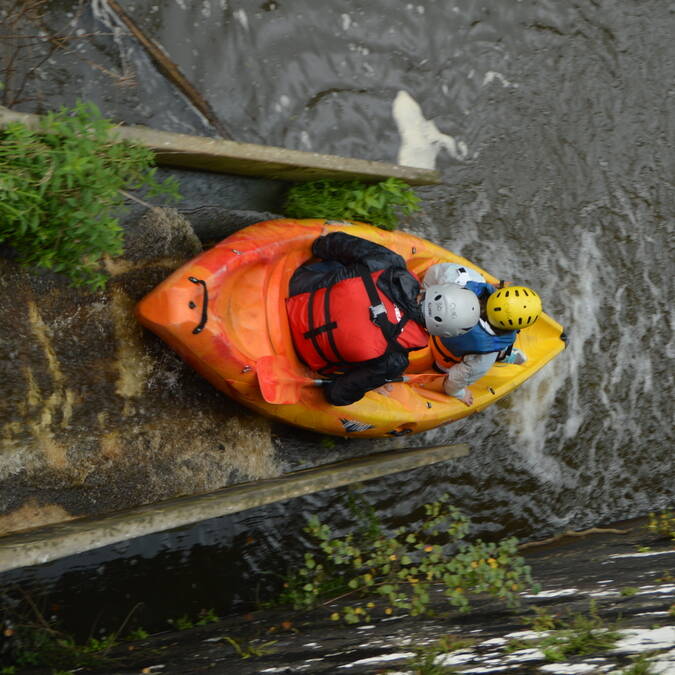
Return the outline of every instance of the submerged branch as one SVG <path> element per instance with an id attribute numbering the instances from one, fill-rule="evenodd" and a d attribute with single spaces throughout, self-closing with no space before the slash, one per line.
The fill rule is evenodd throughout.
<path id="1" fill-rule="evenodd" d="M 160 46 L 143 32 L 115 0 L 107 0 L 108 5 L 119 17 L 124 23 L 132 34 L 140 43 L 149 55 L 163 75 L 179 88 L 182 92 L 213 126 L 221 137 L 228 139 L 232 137 L 218 118 L 210 105 L 199 92 L 180 71 L 175 63 L 171 61 Z"/>
<path id="2" fill-rule="evenodd" d="M 611 528 L 599 528 L 593 527 L 588 529 L 579 531 L 569 530 L 558 535 L 546 539 L 525 543 L 518 546 L 519 550 L 540 546 L 559 541 L 567 537 L 575 537 L 585 536 L 591 534 L 627 534 L 631 530 L 626 530 Z"/>

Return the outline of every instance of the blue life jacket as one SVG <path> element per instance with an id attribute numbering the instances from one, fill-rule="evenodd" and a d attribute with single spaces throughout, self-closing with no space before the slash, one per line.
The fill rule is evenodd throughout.
<path id="1" fill-rule="evenodd" d="M 517 331 L 511 331 L 498 335 L 493 335 L 485 327 L 488 323 L 481 319 L 469 332 L 452 338 L 433 336 L 431 342 L 432 352 L 437 363 L 445 367 L 450 367 L 460 362 L 465 355 L 472 354 L 485 354 L 495 352 L 506 352 L 515 342 Z"/>
<path id="2" fill-rule="evenodd" d="M 492 285 L 486 282 L 467 281 L 463 287 L 473 292 L 481 299 L 486 299 L 490 295 L 496 291 L 496 288 Z"/>

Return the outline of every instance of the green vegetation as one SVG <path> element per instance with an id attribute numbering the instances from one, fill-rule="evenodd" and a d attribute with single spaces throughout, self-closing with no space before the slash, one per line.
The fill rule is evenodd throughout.
<path id="1" fill-rule="evenodd" d="M 22 600 L 4 598 L 5 602 L 0 619 L 4 639 L 0 661 L 0 675 L 11 675 L 15 672 L 22 672 L 22 668 L 39 667 L 50 667 L 52 673 L 69 673 L 72 669 L 109 666 L 116 660 L 111 657 L 110 652 L 121 644 L 121 640 L 133 640 L 150 636 L 142 627 L 129 632 L 126 627 L 139 605 L 133 607 L 117 631 L 98 637 L 90 637 L 84 642 L 79 641 L 72 635 L 62 630 L 55 617 L 46 618 L 43 613 L 28 594 L 23 594 Z"/>
<path id="2" fill-rule="evenodd" d="M 470 610 L 469 595 L 488 592 L 513 606 L 518 603 L 518 592 L 533 585 L 530 569 L 517 554 L 517 540 L 513 538 L 490 544 L 479 540 L 470 543 L 465 540 L 470 528 L 469 520 L 445 498 L 424 506 L 427 518 L 418 530 L 397 529 L 387 534 L 370 506 L 360 503 L 360 513 L 351 505 L 358 523 L 353 532 L 343 537 L 335 537 L 329 526 L 312 517 L 306 530 L 317 543 L 318 551 L 305 553 L 303 566 L 287 578 L 280 601 L 297 609 L 307 609 L 329 604 L 332 600 L 350 598 L 349 604 L 335 609 L 331 615 L 331 619 L 354 623 L 370 620 L 373 615 L 390 615 L 399 610 L 415 615 L 433 613 L 430 607 L 432 590 L 440 589 L 450 603 L 461 611 Z"/>
<path id="3" fill-rule="evenodd" d="M 369 185 L 355 181 L 319 180 L 295 185 L 288 191 L 283 211 L 287 216 L 295 218 L 316 218 L 354 220 L 369 223 L 388 230 L 396 229 L 400 217 L 410 214 L 420 209 L 420 200 L 406 183 L 400 179 L 390 178 L 376 184 Z"/>
<path id="4" fill-rule="evenodd" d="M 198 626 L 202 626 L 217 622 L 220 620 L 213 609 L 204 610 L 203 608 L 196 619 L 191 619 L 186 615 L 184 615 L 175 619 L 169 619 L 168 623 L 172 625 L 176 630 L 187 630 Z"/>
<path id="5" fill-rule="evenodd" d="M 42 268 L 65 274 L 74 285 L 100 289 L 107 283 L 100 264 L 105 256 L 117 256 L 123 252 L 123 232 L 117 221 L 128 195 L 123 190 L 146 190 L 148 196 L 166 195 L 176 200 L 180 198 L 175 180 L 159 182 L 155 179 L 154 156 L 150 150 L 130 143 L 111 141 L 112 124 L 103 118 L 94 104 L 78 102 L 74 108 L 48 114 L 41 120 L 39 130 L 33 131 L 19 123 L 13 123 L 0 133 L 0 243 L 11 245 L 21 265 Z"/>
<path id="6" fill-rule="evenodd" d="M 566 621 L 547 614 L 542 610 L 538 610 L 536 618 L 528 620 L 533 628 L 539 632 L 535 627 L 544 628 L 544 635 L 533 639 L 511 641 L 505 650 L 509 652 L 530 648 L 537 648 L 542 652 L 547 660 L 557 662 L 566 660 L 569 656 L 578 655 L 586 655 L 604 652 L 615 646 L 621 635 L 613 626 L 607 626 L 597 613 L 596 604 L 592 600 L 588 615 L 578 614 Z"/>
<path id="7" fill-rule="evenodd" d="M 130 631 L 126 637 L 127 640 L 132 641 L 147 639 L 150 635 L 146 630 L 140 627 L 131 631 Z"/>
<path id="8" fill-rule="evenodd" d="M 431 645 L 414 649 L 416 655 L 402 666 L 407 672 L 411 672 L 415 675 L 447 675 L 456 671 L 448 666 L 438 662 L 440 657 L 450 654 L 456 651 L 470 647 L 475 644 L 476 640 L 470 639 L 465 639 L 452 635 L 448 635 L 441 638 L 436 642 Z"/>
<path id="9" fill-rule="evenodd" d="M 668 511 L 666 511 L 659 514 L 649 513 L 648 529 L 652 532 L 661 536 L 670 538 L 675 542 L 675 513 Z"/>
<path id="10" fill-rule="evenodd" d="M 264 642 L 252 641 L 250 642 L 240 641 L 228 636 L 223 636 L 223 639 L 229 643 L 234 649 L 240 658 L 245 659 L 262 656 L 273 653 L 275 651 L 271 648 L 277 641 L 268 641 Z"/>
<path id="11" fill-rule="evenodd" d="M 544 632 L 557 629 L 561 625 L 557 616 L 548 612 L 546 609 L 536 606 L 531 607 L 534 613 L 534 617 L 523 617 L 523 622 L 536 632 Z"/>
<path id="12" fill-rule="evenodd" d="M 621 596 L 626 597 L 631 597 L 637 594 L 639 590 L 638 588 L 634 587 L 625 587 L 620 589 L 620 592 Z"/>
<path id="13" fill-rule="evenodd" d="M 656 675 L 657 671 L 654 670 L 651 658 L 654 654 L 652 651 L 648 653 L 644 653 L 632 658 L 634 659 L 633 664 L 627 668 L 621 671 L 621 675 Z"/>
<path id="14" fill-rule="evenodd" d="M 0 672 L 7 674 L 15 673 L 17 668 L 44 666 L 59 669 L 100 666 L 110 662 L 109 651 L 118 644 L 116 632 L 100 639 L 91 638 L 82 644 L 78 644 L 73 637 L 60 631 L 52 625 L 46 623 L 42 625 L 19 625 L 13 629 L 5 629 L 5 636 L 10 638 L 9 655 L 13 663 Z"/>
<path id="15" fill-rule="evenodd" d="M 112 668 L 122 669 L 133 666 L 146 656 L 156 655 L 164 646 L 142 645 L 130 646 L 128 642 L 150 638 L 151 634 L 141 627 L 125 629 L 137 606 L 133 608 L 118 631 L 98 638 L 91 637 L 83 643 L 78 643 L 73 636 L 61 631 L 54 620 L 45 618 L 31 599 L 25 595 L 25 603 L 12 609 L 12 619 L 6 607 L 2 622 L 5 640 L 0 663 L 0 675 L 14 675 L 24 668 L 48 667 L 53 675 L 67 675 L 75 670 L 91 668 Z M 275 641 L 228 636 L 218 638 L 229 644 L 240 658 L 245 659 L 271 654 Z M 213 609 L 204 609 L 195 617 L 184 616 L 168 621 L 176 630 L 187 630 L 221 621 Z M 292 627 L 291 622 L 283 622 L 282 627 Z"/>

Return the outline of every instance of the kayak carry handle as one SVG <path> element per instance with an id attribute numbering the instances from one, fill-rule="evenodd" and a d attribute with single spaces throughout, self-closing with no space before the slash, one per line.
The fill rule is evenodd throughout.
<path id="1" fill-rule="evenodd" d="M 208 319 L 208 293 L 207 286 L 205 281 L 192 276 L 187 279 L 193 283 L 198 285 L 202 285 L 203 289 L 202 308 L 202 315 L 199 323 L 192 331 L 193 334 L 197 334 L 202 331 L 206 324 Z"/>

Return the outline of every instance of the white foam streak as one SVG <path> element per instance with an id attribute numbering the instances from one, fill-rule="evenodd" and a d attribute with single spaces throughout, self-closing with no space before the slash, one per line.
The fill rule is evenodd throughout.
<path id="1" fill-rule="evenodd" d="M 438 153 L 444 149 L 455 159 L 464 159 L 468 151 L 465 143 L 461 141 L 456 141 L 454 137 L 441 133 L 433 122 L 425 118 L 419 105 L 407 91 L 399 91 L 394 101 L 392 111 L 401 139 L 401 143 L 398 155 L 398 164 L 421 168 L 434 169 Z"/>
<path id="2" fill-rule="evenodd" d="M 562 482 L 561 468 L 556 459 L 545 453 L 546 441 L 546 428 L 549 416 L 557 391 L 556 383 L 561 383 L 564 379 L 563 368 L 557 361 L 549 364 L 517 389 L 511 396 L 513 407 L 505 417 L 509 436 L 514 440 L 513 447 L 525 460 L 530 470 L 541 479 L 557 484 Z"/>

